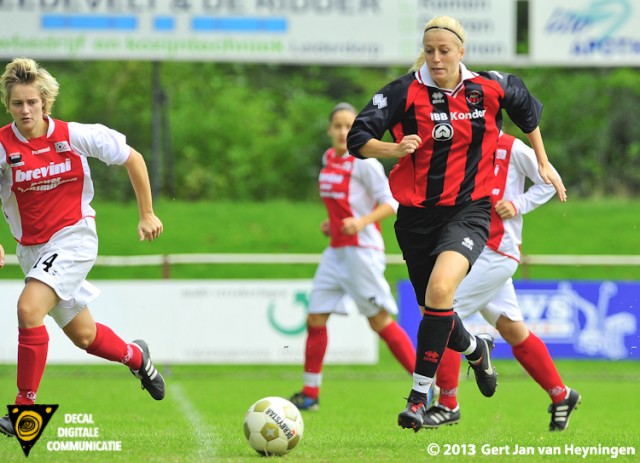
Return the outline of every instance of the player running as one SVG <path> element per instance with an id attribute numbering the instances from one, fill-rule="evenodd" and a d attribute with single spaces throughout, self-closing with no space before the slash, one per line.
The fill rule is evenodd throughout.
<path id="1" fill-rule="evenodd" d="M 327 132 L 332 141 L 332 147 L 323 154 L 323 165 L 319 177 L 319 189 L 329 217 L 321 225 L 322 232 L 330 238 L 330 244 L 323 253 L 321 261 L 316 271 L 310 296 L 304 369 L 304 386 L 302 391 L 293 395 L 290 400 L 301 410 L 314 410 L 318 408 L 323 362 L 328 343 L 327 322 L 331 314 L 345 314 L 345 299 L 353 300 L 361 313 L 367 317 L 371 327 L 386 343 L 395 357 L 410 374 L 414 369 L 415 349 L 408 335 L 391 316 L 397 314 L 397 305 L 384 275 L 386 265 L 383 240 L 378 222 L 396 213 L 397 203 L 392 197 L 382 163 L 374 159 L 364 160 L 350 156 L 346 146 L 346 138 L 357 112 L 350 104 L 340 103 L 334 107 L 330 114 Z"/>
<path id="2" fill-rule="evenodd" d="M 522 242 L 523 215 L 529 213 L 552 198 L 555 193 L 554 188 L 544 182 L 538 173 L 535 155 L 532 149 L 513 136 L 501 133 L 496 154 L 496 183 L 492 192 L 491 201 L 493 205 L 490 235 L 486 245 L 472 269 L 459 286 L 454 299 L 454 310 L 463 320 L 479 311 L 511 346 L 514 356 L 530 375 L 549 395 L 552 401 L 549 410 L 551 414 L 550 431 L 563 431 L 568 427 L 570 415 L 581 401 L 580 394 L 564 384 L 543 341 L 526 328 L 516 296 L 512 278 L 520 260 L 520 246 Z M 460 408 L 457 401 L 457 391 L 461 358 L 458 353 L 447 348 L 437 371 L 436 383 L 440 390 L 439 399 L 425 414 L 423 427 L 431 428 L 458 423 L 460 419 Z M 525 192 L 525 182 L 528 177 L 533 183 Z"/>
<path id="3" fill-rule="evenodd" d="M 15 405 L 34 405 L 46 362 L 49 338 L 44 321 L 46 315 L 50 315 L 75 345 L 95 356 L 125 364 L 155 400 L 162 400 L 165 395 L 165 382 L 151 361 L 147 344 L 140 339 L 127 344 L 108 327 L 95 322 L 86 306 L 98 296 L 98 289 L 85 280 L 97 257 L 98 245 L 94 210 L 89 205 L 94 193 L 87 158 L 94 157 L 108 164 L 125 165 L 138 201 L 140 216 L 138 227 L 139 239 L 152 241 L 160 236 L 164 227 L 154 213 L 147 169 L 142 155 L 126 144 L 125 136 L 102 125 L 90 125 L 53 119 L 50 115 L 59 90 L 58 82 L 32 59 L 17 58 L 8 64 L 0 80 L 0 90 L 3 102 L 14 122 L 0 129 L 0 196 L 4 213 L 17 244 L 16 254 L 25 276 L 25 285 L 17 303 L 18 329 L 17 382 L 18 391 Z M 0 418 L 0 432 L 10 437 L 16 434 L 8 414 Z M 0 244 L 0 268 L 4 266 L 4 249 Z"/>
<path id="4" fill-rule="evenodd" d="M 489 198 L 493 181 L 493 162 L 504 110 L 527 136 L 535 150 L 541 178 L 555 186 L 562 201 L 566 199 L 565 189 L 560 178 L 550 168 L 539 127 L 542 105 L 532 96 L 519 78 L 508 74 L 471 72 L 463 64 L 465 33 L 460 23 L 451 17 L 435 17 L 426 24 L 423 35 L 423 50 L 411 72 L 389 83 L 376 93 L 357 117 L 348 138 L 349 151 L 356 157 L 399 159 L 389 176 L 393 196 L 400 204 L 395 225 L 396 234 L 423 317 L 418 329 L 416 366 L 406 408 L 398 416 L 398 425 L 417 431 L 422 428 L 426 409 L 427 395 L 446 346 L 465 354 L 472 365 L 480 391 L 484 396 L 493 396 L 497 383 L 497 376 L 489 357 L 493 344 L 491 336 L 473 336 L 465 330 L 460 319 L 452 309 L 456 289 L 480 254 L 488 238 L 491 206 Z M 381 141 L 386 131 L 390 132 L 394 142 Z"/>

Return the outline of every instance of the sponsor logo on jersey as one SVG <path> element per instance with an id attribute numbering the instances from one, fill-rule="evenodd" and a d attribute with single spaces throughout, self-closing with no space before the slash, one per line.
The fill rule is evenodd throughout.
<path id="1" fill-rule="evenodd" d="M 46 147 L 38 150 L 32 150 L 32 154 L 35 155 L 36 155 L 48 152 L 50 151 L 50 147 Z"/>
<path id="2" fill-rule="evenodd" d="M 496 159 L 501 160 L 507 159 L 506 158 L 507 154 L 507 150 L 503 149 L 497 149 L 496 152 Z"/>
<path id="3" fill-rule="evenodd" d="M 25 164 L 22 161 L 22 157 L 21 153 L 17 152 L 19 153 L 11 153 L 8 155 L 9 165 L 10 163 L 12 167 L 17 167 Z"/>
<path id="4" fill-rule="evenodd" d="M 499 188 L 493 188 L 491 194 L 494 196 L 500 196 L 501 192 L 501 189 Z"/>
<path id="5" fill-rule="evenodd" d="M 430 114 L 431 120 L 436 121 L 445 121 L 449 120 L 453 121 L 462 120 L 466 120 L 484 118 L 487 110 L 474 109 L 473 111 L 469 112 L 458 112 L 454 111 L 449 114 L 442 112 L 434 112 Z"/>
<path id="6" fill-rule="evenodd" d="M 432 95 L 432 104 L 440 104 L 445 102 L 443 93 L 439 92 L 434 92 Z"/>
<path id="7" fill-rule="evenodd" d="M 374 95 L 372 100 L 373 104 L 374 105 L 380 109 L 384 109 L 387 105 L 387 98 L 382 94 L 378 94 Z"/>
<path id="8" fill-rule="evenodd" d="M 471 90 L 467 93 L 466 98 L 467 102 L 472 105 L 477 105 L 481 103 L 483 99 L 483 95 L 481 91 L 477 90 Z"/>
<path id="9" fill-rule="evenodd" d="M 57 153 L 71 151 L 71 149 L 68 142 L 66 141 L 58 141 L 60 142 L 55 142 L 54 146 Z"/>
<path id="10" fill-rule="evenodd" d="M 452 126 L 448 124 L 438 124 L 433 128 L 432 133 L 432 138 L 437 141 L 445 141 L 449 140 L 453 137 L 454 131 Z"/>
<path id="11" fill-rule="evenodd" d="M 71 170 L 71 163 L 69 158 L 62 162 L 57 164 L 52 162 L 47 166 L 45 166 L 35 169 L 23 171 L 24 170 L 15 170 L 15 183 L 24 182 L 28 182 L 34 180 L 38 180 L 47 178 L 62 174 Z"/>
<path id="12" fill-rule="evenodd" d="M 344 178 L 344 175 L 335 173 L 327 173 L 321 172 L 319 177 L 319 181 L 328 183 L 337 184 L 342 183 Z"/>

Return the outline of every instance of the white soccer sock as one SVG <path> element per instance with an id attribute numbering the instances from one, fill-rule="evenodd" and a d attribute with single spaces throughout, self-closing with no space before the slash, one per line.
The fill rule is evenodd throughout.
<path id="1" fill-rule="evenodd" d="M 467 355 L 468 355 L 472 353 L 476 350 L 477 346 L 476 336 L 474 335 L 472 335 L 470 341 L 470 345 L 466 350 L 462 352 L 462 354 Z"/>
<path id="2" fill-rule="evenodd" d="M 414 372 L 413 375 L 413 390 L 422 393 L 427 394 L 430 387 L 433 381 L 433 378 L 425 377 L 427 376 L 420 375 Z"/>

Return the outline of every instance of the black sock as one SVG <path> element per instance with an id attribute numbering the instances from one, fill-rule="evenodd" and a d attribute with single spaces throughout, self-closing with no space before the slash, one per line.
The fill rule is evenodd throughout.
<path id="1" fill-rule="evenodd" d="M 461 319 L 460 318 L 457 313 L 454 313 L 454 320 L 453 327 L 448 343 L 447 347 L 457 352 L 464 352 L 469 348 L 471 343 L 471 339 L 473 335 L 466 330 Z"/>
<path id="2" fill-rule="evenodd" d="M 425 306 L 425 312 L 418 328 L 415 372 L 429 378 L 434 378 L 443 353 L 446 347 L 453 326 L 454 314 L 453 309 L 432 309 Z"/>

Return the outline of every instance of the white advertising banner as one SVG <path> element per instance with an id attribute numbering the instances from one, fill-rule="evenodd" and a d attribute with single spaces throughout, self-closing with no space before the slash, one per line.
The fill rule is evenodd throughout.
<path id="1" fill-rule="evenodd" d="M 28 56 L 35 59 L 62 60 L 173 60 L 353 65 L 411 65 L 420 49 L 424 23 L 433 16 L 446 14 L 459 18 L 468 31 L 467 62 L 509 62 L 515 51 L 515 0 L 181 0 L 162 1 L 150 0 L 0 0 L 0 57 Z"/>
<path id="2" fill-rule="evenodd" d="M 433 17 L 446 15 L 451 16 L 460 21 L 466 33 L 464 62 L 472 64 L 504 64 L 513 65 L 516 54 L 516 2 L 511 0 L 418 0 L 418 35 L 424 29 L 424 25 Z"/>
<path id="3" fill-rule="evenodd" d="M 529 2 L 531 18 L 531 60 L 537 64 L 571 66 L 640 66 L 640 1 L 636 0 L 537 0 Z"/>
<path id="4" fill-rule="evenodd" d="M 95 282 L 102 292 L 90 309 L 96 321 L 108 325 L 125 340 L 144 339 L 149 343 L 153 360 L 159 363 L 197 364 L 202 363 L 251 364 L 303 364 L 306 336 L 305 323 L 311 282 L 307 280 L 218 280 L 106 281 Z M 352 309 L 350 316 L 332 316 L 328 323 L 329 339 L 326 363 L 355 364 L 372 364 L 378 361 L 379 338 L 370 328 L 367 319 Z M 0 363 L 15 363 L 17 354 L 17 324 L 15 306 L 23 284 L 19 281 L 2 281 L 0 285 Z M 96 363 L 105 361 L 87 354 L 73 345 L 51 318 L 47 316 L 46 323 L 50 337 L 48 361 L 52 363 Z"/>
<path id="5" fill-rule="evenodd" d="M 407 63 L 412 59 L 418 39 L 415 29 L 415 0 L 194 0 L 190 1 L 120 0 L 109 1 L 81 0 L 59 1 L 55 0 L 25 1 L 0 1 L 0 54 L 6 57 L 25 55 L 36 58 L 57 59 L 128 59 L 300 63 L 356 63 L 372 65 L 384 63 Z"/>

